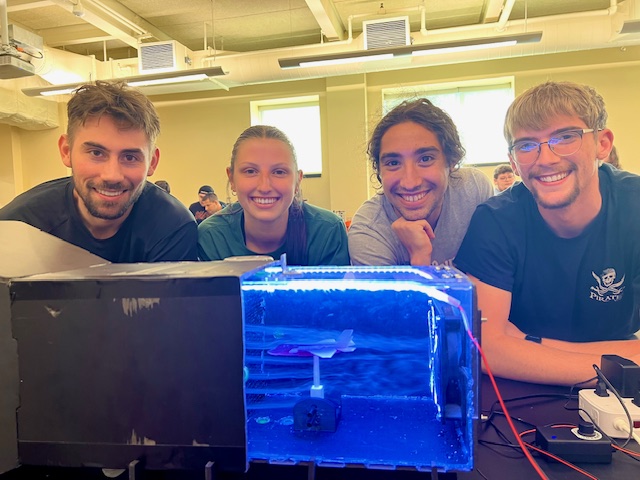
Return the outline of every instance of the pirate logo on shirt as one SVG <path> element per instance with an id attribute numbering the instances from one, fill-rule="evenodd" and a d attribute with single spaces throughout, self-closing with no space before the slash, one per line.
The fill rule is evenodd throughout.
<path id="1" fill-rule="evenodd" d="M 624 274 L 620 282 L 615 282 L 616 278 L 616 271 L 612 268 L 605 268 L 599 277 L 594 271 L 592 275 L 597 282 L 597 286 L 590 286 L 591 291 L 590 298 L 601 302 L 618 301 L 622 298 L 623 291 L 625 287 L 623 285 L 625 278 Z"/>

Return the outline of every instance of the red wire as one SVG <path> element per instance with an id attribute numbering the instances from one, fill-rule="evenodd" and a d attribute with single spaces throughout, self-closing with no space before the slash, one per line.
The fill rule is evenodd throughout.
<path id="1" fill-rule="evenodd" d="M 636 452 L 620 447 L 619 446 L 614 444 L 613 447 L 615 449 L 623 452 L 635 457 L 640 457 L 640 453 Z"/>
<path id="2" fill-rule="evenodd" d="M 548 456 L 553 459 L 578 472 L 594 480 L 599 480 L 595 477 L 588 472 L 580 468 L 574 464 L 554 455 L 549 452 L 534 446 L 528 443 L 525 444 L 531 449 Z M 575 425 L 569 424 L 557 424 L 550 427 L 553 428 L 575 428 Z M 529 429 L 531 430 L 524 431 L 519 434 L 522 437 L 528 434 L 535 433 L 537 429 Z"/>
<path id="3" fill-rule="evenodd" d="M 528 434 L 533 433 L 537 430 L 532 429 L 519 433 L 515 427 L 501 395 L 496 382 L 485 355 L 477 340 L 472 334 L 470 330 L 466 331 L 480 354 L 485 365 L 487 373 L 490 379 L 495 392 L 509 426 L 517 439 L 518 443 L 526 457 L 541 478 L 549 480 L 529 451 L 530 449 L 548 456 L 553 459 L 582 474 L 593 480 L 599 480 L 588 472 L 567 461 L 544 450 L 538 448 L 530 444 L 523 442 L 522 436 Z M 561 424 L 552 426 L 556 428 L 568 427 L 573 428 L 575 425 L 567 425 Z"/>
<path id="4" fill-rule="evenodd" d="M 588 472 L 565 460 L 544 450 L 527 443 L 528 448 L 548 456 L 553 459 L 571 468 L 593 480 L 598 480 L 598 478 L 592 475 Z"/>
<path id="5" fill-rule="evenodd" d="M 547 476 L 535 460 L 521 438 L 508 412 L 507 408 L 501 395 L 494 377 L 484 353 L 478 342 L 469 329 L 466 330 L 473 343 L 481 356 L 486 368 L 486 370 L 491 382 L 508 424 L 525 456 L 541 478 L 545 480 L 549 480 Z"/>
<path id="6" fill-rule="evenodd" d="M 534 433 L 535 429 L 528 430 L 521 433 L 517 431 L 502 397 L 493 374 L 491 370 L 487 359 L 478 341 L 473 335 L 470 329 L 467 327 L 467 333 L 473 343 L 478 351 L 486 368 L 486 372 L 489 377 L 497 397 L 508 424 L 525 456 L 538 474 L 543 479 L 548 480 L 547 476 L 533 457 L 528 449 L 530 449 L 548 456 L 553 459 L 569 467 L 593 480 L 599 480 L 595 476 L 571 463 L 544 450 L 538 448 L 523 441 L 522 436 L 527 434 Z M 574 425 L 554 425 L 553 428 L 560 428 L 565 427 L 574 428 Z M 627 452 L 626 450 L 614 445 L 614 448 Z M 640 454 L 633 452 L 629 452 L 635 456 L 640 456 Z"/>

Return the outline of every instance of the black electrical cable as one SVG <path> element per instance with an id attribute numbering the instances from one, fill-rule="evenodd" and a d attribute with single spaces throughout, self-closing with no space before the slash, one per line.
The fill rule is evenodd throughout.
<path id="1" fill-rule="evenodd" d="M 618 392 L 609 381 L 604 374 L 597 365 L 593 364 L 593 368 L 594 368 L 598 377 L 604 381 L 608 389 L 612 391 L 620 403 L 626 415 L 627 419 L 629 423 L 629 429 L 628 436 L 625 442 L 622 446 L 622 448 L 626 447 L 633 437 L 633 422 L 630 414 L 623 400 Z"/>

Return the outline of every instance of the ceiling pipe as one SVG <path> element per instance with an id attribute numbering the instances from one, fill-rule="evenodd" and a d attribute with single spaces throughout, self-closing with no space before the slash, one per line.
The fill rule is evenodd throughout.
<path id="1" fill-rule="evenodd" d="M 110 17 L 116 20 L 126 27 L 135 32 L 137 36 L 146 35 L 150 33 L 141 27 L 141 26 L 130 20 L 99 0 L 91 0 L 91 4 L 92 3 L 100 10 Z"/>
<path id="2" fill-rule="evenodd" d="M 423 36 L 427 34 L 426 23 L 426 7 L 423 5 L 420 6 L 421 14 L 421 25 L 420 32 Z"/>
<path id="3" fill-rule="evenodd" d="M 7 2 L 6 0 L 0 0 L 0 50 L 4 50 L 9 47 L 8 21 Z"/>
<path id="4" fill-rule="evenodd" d="M 132 47 L 137 48 L 139 42 L 137 37 L 131 35 L 123 30 L 124 25 L 112 17 L 104 15 L 97 11 L 93 3 L 87 0 L 84 4 L 85 15 L 82 20 L 94 26 L 100 30 Z M 49 0 L 54 4 L 72 13 L 75 4 L 68 0 Z"/>
<path id="5" fill-rule="evenodd" d="M 305 0 L 308 7 L 318 24 L 323 35 L 331 39 L 344 40 L 344 34 L 345 28 L 332 0 Z"/>
<path id="6" fill-rule="evenodd" d="M 496 31 L 503 32 L 506 28 L 506 24 L 512 12 L 514 4 L 515 4 L 515 0 L 507 0 L 502 10 L 498 21 L 496 27 Z"/>

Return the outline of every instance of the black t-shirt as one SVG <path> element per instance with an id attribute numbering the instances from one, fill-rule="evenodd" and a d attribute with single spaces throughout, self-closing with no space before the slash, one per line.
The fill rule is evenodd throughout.
<path id="1" fill-rule="evenodd" d="M 73 198 L 73 183 L 71 178 L 63 178 L 43 183 L 20 195 L 0 210 L 0 220 L 15 220 L 22 221 L 108 260 L 117 263 L 155 262 L 166 261 L 197 260 L 197 226 L 191 214 L 177 199 L 151 183 L 147 182 L 141 195 L 132 208 L 131 212 L 113 237 L 102 240 L 94 238 L 82 222 Z"/>
<path id="2" fill-rule="evenodd" d="M 199 212 L 203 212 L 206 210 L 205 207 L 200 204 L 200 202 L 193 202 L 189 207 L 189 209 L 194 216 Z"/>
<path id="3" fill-rule="evenodd" d="M 200 224 L 203 220 L 209 216 L 204 206 L 203 206 L 198 202 L 193 202 L 189 207 L 190 212 L 192 213 L 197 223 Z"/>
<path id="4" fill-rule="evenodd" d="M 579 236 L 567 240 L 554 234 L 543 219 L 531 194 L 524 184 L 516 185 L 503 194 L 493 197 L 477 208 L 454 263 L 456 267 L 490 285 L 512 293 L 510 321 L 527 334 L 569 341 L 596 341 L 628 338 L 640 328 L 638 307 L 640 303 L 640 203 L 640 176 L 616 170 L 605 164 L 599 169 L 600 189 L 603 203 L 599 214 Z"/>
<path id="5" fill-rule="evenodd" d="M 207 213 L 206 208 L 198 202 L 193 202 L 189 207 L 189 209 L 194 216 L 196 220 L 197 224 L 199 224 L 211 215 Z M 219 201 L 221 208 L 227 207 L 227 204 L 223 202 Z"/>

